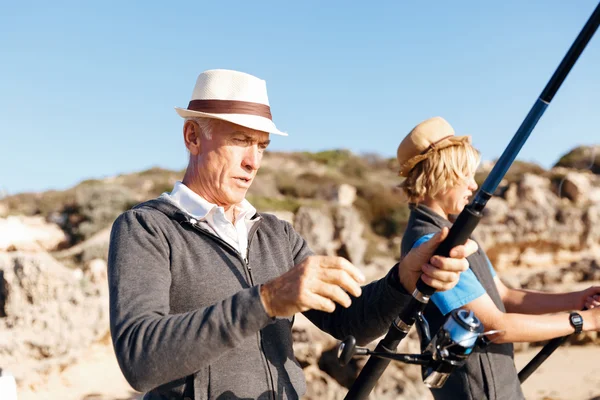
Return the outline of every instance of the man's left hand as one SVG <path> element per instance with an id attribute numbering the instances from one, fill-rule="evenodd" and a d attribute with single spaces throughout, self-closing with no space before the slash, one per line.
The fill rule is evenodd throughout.
<path id="1" fill-rule="evenodd" d="M 465 271 L 469 268 L 469 264 L 466 258 L 478 250 L 477 243 L 469 239 L 464 245 L 454 247 L 450 252 L 450 258 L 438 256 L 433 256 L 436 249 L 443 240 L 448 236 L 449 228 L 443 228 L 441 232 L 436 233 L 431 239 L 420 246 L 411 250 L 400 263 L 399 268 L 399 277 L 402 284 L 407 290 L 412 293 L 416 287 L 417 280 L 421 277 L 425 283 L 439 291 L 445 291 L 454 287 L 458 282 L 461 273 Z"/>
<path id="2" fill-rule="evenodd" d="M 595 308 L 600 306 L 600 286 L 592 286 L 578 293 L 578 297 L 579 297 L 577 306 L 576 310 L 589 309 Z"/>

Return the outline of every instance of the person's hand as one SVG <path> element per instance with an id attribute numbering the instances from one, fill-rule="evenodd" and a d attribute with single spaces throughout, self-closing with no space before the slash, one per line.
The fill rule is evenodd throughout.
<path id="1" fill-rule="evenodd" d="M 268 315 L 272 317 L 277 316 L 284 317 L 289 316 L 312 309 L 333 312 L 337 303 L 347 308 L 351 303 L 349 293 L 356 297 L 361 296 L 361 289 L 360 284 L 364 282 L 365 278 L 361 271 L 347 260 L 341 257 L 329 256 L 310 256 L 301 263 L 297 265 L 284 274 L 262 285 L 260 289 L 261 299 Z"/>
<path id="2" fill-rule="evenodd" d="M 583 327 L 583 331 L 600 331 L 600 307 L 596 307 L 594 308 L 580 312 L 580 313 L 583 318 L 584 323 Z"/>
<path id="3" fill-rule="evenodd" d="M 577 310 L 587 309 L 591 309 L 600 306 L 600 286 L 593 286 L 579 292 L 578 293 L 579 301 L 578 299 Z"/>
<path id="4" fill-rule="evenodd" d="M 443 228 L 441 232 L 436 233 L 431 239 L 418 247 L 413 249 L 404 257 L 399 266 L 399 275 L 400 281 L 407 291 L 412 293 L 420 276 L 425 283 L 439 291 L 445 291 L 454 287 L 458 282 L 460 274 L 469 268 L 469 264 L 466 258 L 478 250 L 477 243 L 469 239 L 465 245 L 459 245 L 450 250 L 450 258 L 432 255 L 440 243 L 448 236 L 449 228 Z"/>
<path id="5" fill-rule="evenodd" d="M 586 309 L 590 309 L 595 308 L 600 306 L 600 295 L 593 295 L 595 296 L 591 296 L 586 299 L 585 306 Z"/>

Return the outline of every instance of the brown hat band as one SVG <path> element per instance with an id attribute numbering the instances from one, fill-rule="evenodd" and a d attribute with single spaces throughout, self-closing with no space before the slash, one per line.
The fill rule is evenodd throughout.
<path id="1" fill-rule="evenodd" d="M 435 150 L 437 144 L 438 144 L 444 140 L 449 138 L 453 137 L 453 135 L 449 135 L 440 139 L 435 142 L 430 144 L 427 149 L 426 149 L 420 153 L 422 155 L 426 153 L 431 150 Z"/>
<path id="2" fill-rule="evenodd" d="M 254 115 L 266 118 L 272 121 L 272 116 L 268 105 L 258 103 L 232 100 L 191 100 L 188 106 L 188 110 L 210 113 L 221 114 L 241 114 Z"/>

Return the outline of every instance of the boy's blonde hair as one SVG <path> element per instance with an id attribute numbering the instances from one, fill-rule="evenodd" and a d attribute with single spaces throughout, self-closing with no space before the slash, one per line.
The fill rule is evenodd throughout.
<path id="1" fill-rule="evenodd" d="M 469 142 L 465 142 L 438 150 L 433 150 L 426 159 L 417 164 L 408 174 L 406 178 L 400 186 L 407 197 L 409 203 L 418 203 L 423 201 L 427 197 L 432 198 L 454 186 L 459 184 L 475 173 L 480 161 L 480 153 Z"/>

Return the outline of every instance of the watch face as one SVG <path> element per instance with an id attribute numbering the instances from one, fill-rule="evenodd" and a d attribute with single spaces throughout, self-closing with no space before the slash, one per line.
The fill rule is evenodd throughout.
<path id="1" fill-rule="evenodd" d="M 577 325 L 582 324 L 583 322 L 583 320 L 581 316 L 579 315 L 573 315 L 572 318 L 573 323 Z"/>

